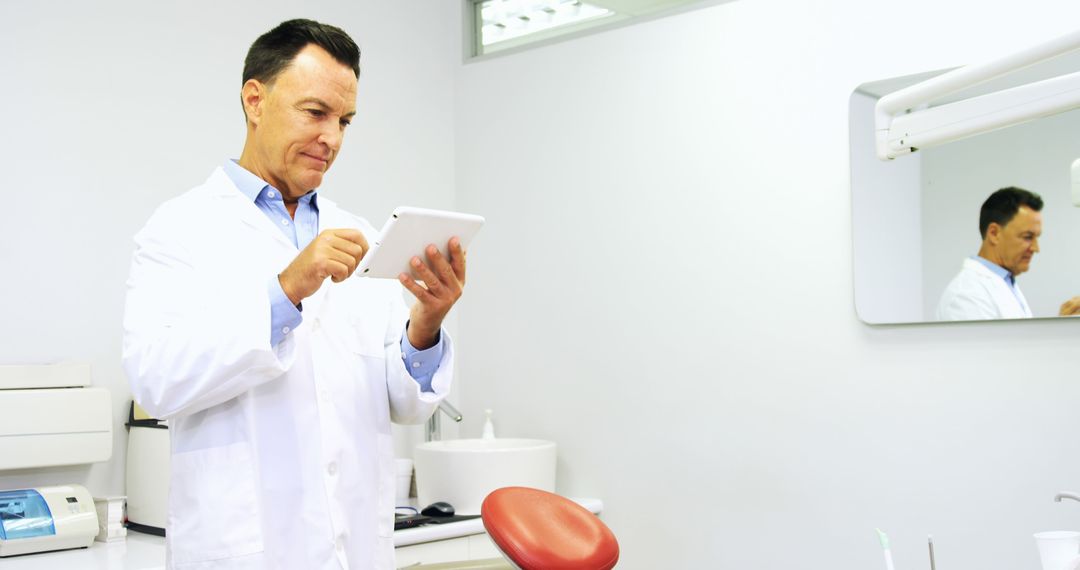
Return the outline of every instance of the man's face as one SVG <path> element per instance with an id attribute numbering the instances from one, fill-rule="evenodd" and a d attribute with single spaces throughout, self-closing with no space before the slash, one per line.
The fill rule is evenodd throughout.
<path id="1" fill-rule="evenodd" d="M 295 200 L 321 185 L 323 176 L 335 159 L 341 146 L 345 129 L 356 113 L 357 80 L 351 68 L 338 62 L 327 52 L 312 43 L 299 52 L 290 65 L 277 76 L 269 86 L 250 79 L 245 85 L 242 94 L 249 121 L 255 125 L 249 136 L 252 153 L 252 163 L 245 166 L 281 191 L 287 200 Z"/>
<path id="2" fill-rule="evenodd" d="M 1042 229 L 1042 214 L 1026 206 L 1021 206 L 1015 216 L 1003 227 L 992 224 L 988 231 L 988 237 L 1000 261 L 1000 265 L 1015 275 L 1022 274 L 1028 270 L 1034 254 L 1039 251 L 1038 242 Z"/>

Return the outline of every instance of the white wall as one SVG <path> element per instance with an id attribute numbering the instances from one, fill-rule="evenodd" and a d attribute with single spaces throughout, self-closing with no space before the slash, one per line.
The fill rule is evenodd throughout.
<path id="1" fill-rule="evenodd" d="M 489 223 L 470 252 L 470 286 L 460 311 L 464 430 L 479 433 L 483 407 L 493 407 L 500 435 L 548 437 L 560 443 L 559 486 L 564 493 L 602 497 L 607 519 L 621 540 L 625 568 L 821 569 L 882 567 L 874 526 L 890 532 L 898 569 L 927 567 L 925 535 L 934 533 L 940 568 L 1036 568 L 1032 531 L 1080 527 L 1080 508 L 1050 501 L 1056 490 L 1080 487 L 1076 404 L 1080 399 L 1073 363 L 1080 322 L 1062 321 L 873 327 L 859 322 L 853 310 L 847 114 L 850 92 L 864 81 L 953 66 L 1000 54 L 1072 29 L 1080 6 L 1060 0 L 988 7 L 985 3 L 918 0 L 900 5 L 845 0 L 755 0 L 717 6 L 462 67 L 457 98 L 457 206 L 487 215 Z"/>
<path id="2" fill-rule="evenodd" d="M 925 287 L 928 304 L 935 303 L 941 292 L 960 267 L 960 260 L 977 253 L 981 240 L 978 231 L 979 208 L 990 193 L 1002 187 L 1017 186 L 1039 193 L 1044 200 L 1041 251 L 1035 257 L 1028 272 L 1019 277 L 1018 281 L 1036 317 L 1056 316 L 1062 301 L 1080 293 L 1080 265 L 1076 261 L 1080 254 L 1080 210 L 1071 204 L 1070 164 L 1080 156 L 1080 112 L 1075 111 L 927 150 L 924 157 L 923 192 Z"/>
<path id="3" fill-rule="evenodd" d="M 381 224 L 393 207 L 407 202 L 445 208 L 453 202 L 453 78 L 460 58 L 459 9 L 451 3 L 409 2 L 165 2 L 112 1 L 106 2 L 0 2 L 0 161 L 7 207 L 0 244 L 4 334 L 0 349 L 0 363 L 91 362 L 94 384 L 112 390 L 115 421 L 113 460 L 93 466 L 0 473 L 0 489 L 81 481 L 95 494 L 123 494 L 126 433 L 123 427 L 130 395 L 119 361 L 124 289 L 134 234 L 158 204 L 201 182 L 226 158 L 239 156 L 245 132 L 238 94 L 243 60 L 250 42 L 282 20 L 304 16 L 337 24 L 356 38 L 362 50 L 359 113 L 323 192 L 350 210 Z"/>
<path id="4" fill-rule="evenodd" d="M 860 319 L 871 324 L 908 322 L 921 320 L 923 300 L 922 271 L 923 258 L 921 210 L 921 154 L 917 153 L 901 160 L 883 161 L 876 156 L 874 113 L 877 98 L 857 91 L 852 94 L 849 125 L 852 205 L 852 234 L 854 293 L 855 310 Z"/>

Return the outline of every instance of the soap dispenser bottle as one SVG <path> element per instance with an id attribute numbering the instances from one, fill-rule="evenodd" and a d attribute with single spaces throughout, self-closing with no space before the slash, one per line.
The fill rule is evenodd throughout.
<path id="1" fill-rule="evenodd" d="M 492 409 L 485 409 L 485 421 L 482 432 L 481 439 L 495 439 L 494 429 L 492 421 Z"/>

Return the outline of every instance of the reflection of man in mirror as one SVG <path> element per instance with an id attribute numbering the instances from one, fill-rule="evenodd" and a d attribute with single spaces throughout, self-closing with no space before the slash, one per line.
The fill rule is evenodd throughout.
<path id="1" fill-rule="evenodd" d="M 947 286 L 937 307 L 937 320 L 972 320 L 1026 318 L 1033 317 L 1030 308 L 1016 281 L 1016 277 L 1028 270 L 1033 256 L 1039 251 L 1038 240 L 1042 231 L 1042 200 L 1037 194 L 1015 187 L 1009 187 L 994 192 L 982 205 L 979 224 L 982 242 L 978 255 L 965 259 L 959 273 Z"/>

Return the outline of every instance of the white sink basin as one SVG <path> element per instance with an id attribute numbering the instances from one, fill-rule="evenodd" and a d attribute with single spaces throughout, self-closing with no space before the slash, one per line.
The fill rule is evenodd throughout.
<path id="1" fill-rule="evenodd" d="M 507 486 L 524 486 L 555 492 L 556 446 L 554 442 L 534 439 L 498 439 L 463 439 L 427 442 L 417 446 L 414 453 L 418 502 L 421 508 L 436 501 L 445 501 L 454 506 L 457 514 L 479 514 L 482 501 L 492 490 Z"/>

